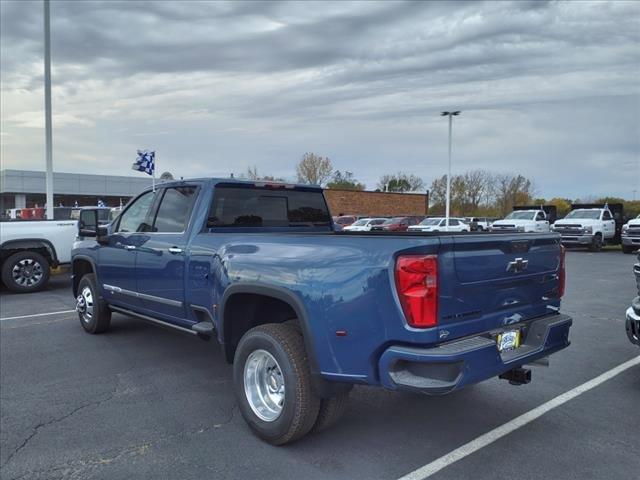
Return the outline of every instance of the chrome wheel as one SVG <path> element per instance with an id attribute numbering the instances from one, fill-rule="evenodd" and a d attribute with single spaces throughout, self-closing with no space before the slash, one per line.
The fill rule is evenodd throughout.
<path id="1" fill-rule="evenodd" d="M 91 289 L 86 285 L 76 299 L 76 309 L 79 314 L 84 322 L 88 323 L 92 320 L 94 312 L 94 303 L 92 294 Z"/>
<path id="2" fill-rule="evenodd" d="M 275 421 L 282 414 L 285 398 L 285 389 L 284 378 L 280 366 L 272 355 L 265 350 L 260 349 L 252 352 L 248 357 L 244 367 L 244 391 L 249 404 L 254 413 L 261 419 L 267 422 Z"/>
<path id="3" fill-rule="evenodd" d="M 20 286 L 27 287 L 31 287 L 41 282 L 44 275 L 44 270 L 41 264 L 37 261 L 31 258 L 24 258 L 16 263 L 13 267 L 11 273 L 13 281 Z"/>

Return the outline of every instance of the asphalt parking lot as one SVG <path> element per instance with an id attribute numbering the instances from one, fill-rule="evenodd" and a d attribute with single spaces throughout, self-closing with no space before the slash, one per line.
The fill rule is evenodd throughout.
<path id="1" fill-rule="evenodd" d="M 443 397 L 429 397 L 357 386 L 351 394 L 350 410 L 336 427 L 285 447 L 271 447 L 252 435 L 238 412 L 230 386 L 231 372 L 217 345 L 177 334 L 116 314 L 109 334 L 91 336 L 83 332 L 72 309 L 68 275 L 55 276 L 45 292 L 23 295 L 0 292 L 0 475 L 2 479 L 128 479 L 132 478 L 213 479 L 252 478 L 309 479 L 399 479 L 517 417 L 640 355 L 640 350 L 629 342 L 624 332 L 624 313 L 636 291 L 631 267 L 636 257 L 616 251 L 593 253 L 577 251 L 567 253 L 568 284 L 562 310 L 574 317 L 570 347 L 552 357 L 549 367 L 534 367 L 532 384 L 515 387 L 497 378 Z M 432 475 L 434 479 L 509 478 L 636 479 L 640 468 L 640 364 L 635 365 Z"/>

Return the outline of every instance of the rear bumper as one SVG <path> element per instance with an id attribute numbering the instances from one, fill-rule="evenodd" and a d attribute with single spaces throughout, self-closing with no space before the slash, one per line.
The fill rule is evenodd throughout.
<path id="1" fill-rule="evenodd" d="M 430 348 L 424 348 L 404 346 L 391 346 L 382 355 L 378 364 L 381 383 L 386 388 L 418 391 L 429 394 L 445 394 L 464 386 L 482 381 L 547 356 L 566 347 L 570 344 L 568 337 L 572 321 L 569 316 L 561 314 L 552 314 L 522 324 L 523 338 L 522 345 L 515 350 L 499 353 L 495 341 L 490 335 L 471 337 Z"/>
<path id="2" fill-rule="evenodd" d="M 636 345 L 640 345 L 640 297 L 636 297 L 634 300 L 633 305 L 628 308 L 626 312 L 626 329 L 627 335 L 630 341 Z M 634 310 L 634 307 L 636 304 L 637 306 Z"/>

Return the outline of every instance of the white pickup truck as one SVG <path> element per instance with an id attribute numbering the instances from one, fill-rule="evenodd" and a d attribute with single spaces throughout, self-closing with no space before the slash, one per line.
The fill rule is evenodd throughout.
<path id="1" fill-rule="evenodd" d="M 629 220 L 622 228 L 622 233 L 621 238 L 622 248 L 623 252 L 628 254 L 640 248 L 640 214 L 634 219 Z"/>
<path id="2" fill-rule="evenodd" d="M 500 232 L 550 232 L 550 223 L 544 210 L 540 209 L 532 209 L 530 210 L 515 210 L 506 216 L 504 219 L 493 222 L 491 226 L 491 231 Z"/>
<path id="3" fill-rule="evenodd" d="M 43 289 L 49 280 L 50 268 L 70 262 L 71 250 L 78 233 L 77 220 L 53 220 L 49 221 L 28 221 L 0 222 L 0 267 L 2 281 L 9 290 L 19 293 L 33 292 Z"/>
<path id="4" fill-rule="evenodd" d="M 556 222 L 553 227 L 554 232 L 560 233 L 562 244 L 568 246 L 586 246 L 592 251 L 600 251 L 603 245 L 607 243 L 613 243 L 616 236 L 616 222 L 613 215 L 608 206 L 600 208 L 576 208 L 569 212 L 565 218 Z"/>

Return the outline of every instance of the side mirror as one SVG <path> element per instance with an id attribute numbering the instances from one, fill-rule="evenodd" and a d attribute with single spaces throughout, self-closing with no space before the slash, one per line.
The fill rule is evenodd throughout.
<path id="1" fill-rule="evenodd" d="M 96 230 L 97 234 L 97 238 L 96 238 L 98 243 L 104 245 L 108 244 L 109 240 L 108 239 L 109 232 L 108 225 L 98 225 Z"/>
<path id="2" fill-rule="evenodd" d="M 98 214 L 97 210 L 89 209 L 81 210 L 79 219 L 78 224 L 78 233 L 80 237 L 97 237 L 98 233 Z"/>

